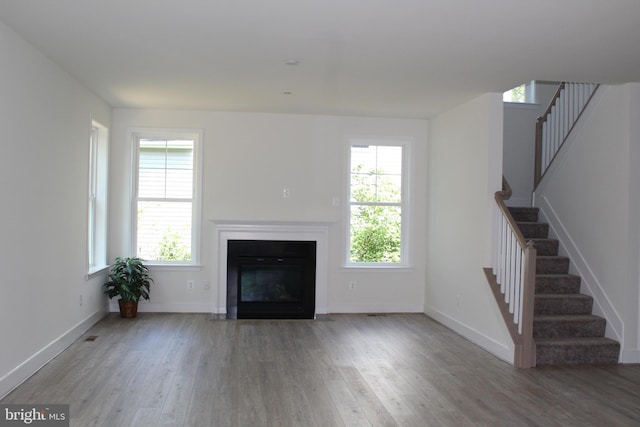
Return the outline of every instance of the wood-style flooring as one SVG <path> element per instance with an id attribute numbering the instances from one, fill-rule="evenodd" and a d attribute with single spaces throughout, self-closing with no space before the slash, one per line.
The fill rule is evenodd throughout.
<path id="1" fill-rule="evenodd" d="M 517 370 L 422 314 L 364 315 L 332 315 L 322 320 L 215 320 L 204 314 L 140 314 L 136 320 L 124 320 L 113 313 L 92 328 L 83 337 L 2 400 L 2 403 L 70 403 L 71 426 L 141 427 L 146 426 L 460 426 L 640 426 L 640 366 L 572 367 L 552 367 Z M 95 341 L 86 341 L 87 336 L 96 336 Z"/>

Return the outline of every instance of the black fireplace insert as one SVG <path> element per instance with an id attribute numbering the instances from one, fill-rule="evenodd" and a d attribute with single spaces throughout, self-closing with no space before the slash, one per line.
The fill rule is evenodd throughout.
<path id="1" fill-rule="evenodd" d="M 316 241 L 238 240 L 229 240 L 227 250 L 227 318 L 248 319 L 313 319 L 315 315 L 315 295 Z"/>

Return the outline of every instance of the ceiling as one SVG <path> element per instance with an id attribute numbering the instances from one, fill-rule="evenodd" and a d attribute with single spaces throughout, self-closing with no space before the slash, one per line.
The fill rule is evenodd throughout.
<path id="1" fill-rule="evenodd" d="M 191 109 L 426 118 L 487 92 L 501 92 L 529 80 L 572 81 L 606 83 L 640 81 L 640 0 L 199 0 L 0 0 L 0 20 L 114 107 Z"/>

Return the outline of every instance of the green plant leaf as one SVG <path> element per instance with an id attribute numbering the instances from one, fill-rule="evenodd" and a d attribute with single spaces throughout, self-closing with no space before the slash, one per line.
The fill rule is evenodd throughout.
<path id="1" fill-rule="evenodd" d="M 104 294 L 111 298 L 118 296 L 124 301 L 138 301 L 142 298 L 148 300 L 149 296 L 150 284 L 154 281 L 149 275 L 149 271 L 140 258 L 125 258 L 117 257 L 108 274 L 109 281 L 103 284 L 103 290 Z"/>

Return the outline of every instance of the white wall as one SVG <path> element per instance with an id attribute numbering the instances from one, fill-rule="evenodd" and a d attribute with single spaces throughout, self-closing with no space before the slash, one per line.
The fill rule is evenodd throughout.
<path id="1" fill-rule="evenodd" d="M 489 351 L 510 362 L 513 360 L 513 345 L 482 269 L 490 266 L 492 209 L 495 204 L 494 193 L 501 188 L 502 158 L 503 108 L 501 94 L 487 94 L 440 115 L 430 121 L 428 161 L 427 263 L 425 301 L 426 313 Z"/>
<path id="2" fill-rule="evenodd" d="M 3 207 L 0 211 L 0 223 L 2 227 L 0 249 L 0 269 L 2 273 L 0 310 L 0 396 L 5 394 L 63 349 L 106 313 L 105 301 L 100 289 L 105 275 L 86 280 L 87 216 L 88 173 L 90 116 L 106 126 L 110 126 L 110 108 L 0 22 L 0 158 L 0 178 Z M 80 306 L 80 294 L 84 302 Z"/>
<path id="3" fill-rule="evenodd" d="M 504 128 L 503 173 L 512 189 L 512 196 L 506 203 L 511 206 L 530 206 L 533 187 L 533 182 L 535 146 L 535 127 L 537 118 L 539 114 L 539 106 L 535 104 L 504 103 Z"/>
<path id="4" fill-rule="evenodd" d="M 149 302 L 141 302 L 140 311 L 158 311 L 211 312 L 215 310 L 219 284 L 214 239 L 215 225 L 211 220 L 317 221 L 329 223 L 328 294 L 328 312 L 423 311 L 426 201 L 425 197 L 427 121 L 419 120 L 197 111 L 159 111 L 116 109 L 113 114 L 113 125 L 111 229 L 111 258 L 130 254 L 130 216 L 131 144 L 127 130 L 133 127 L 191 128 L 204 129 L 203 215 L 201 268 L 191 269 L 150 268 L 155 281 Z M 344 269 L 345 227 L 344 221 L 347 147 L 345 138 L 348 134 L 390 137 L 408 137 L 413 139 L 410 232 L 414 264 L 411 269 L 389 271 Z M 187 291 L 185 282 L 190 279 L 195 280 L 195 290 Z M 357 282 L 355 291 L 347 291 L 349 280 Z M 282 198 L 282 188 L 290 188 L 290 198 Z M 333 207 L 333 197 L 339 197 L 342 206 Z M 205 281 L 212 283 L 209 290 L 202 289 Z"/>
<path id="5" fill-rule="evenodd" d="M 622 362 L 640 362 L 638 309 L 639 301 L 640 223 L 640 174 L 637 169 L 640 162 L 640 83 L 617 86 L 601 86 L 557 158 L 551 166 L 535 194 L 535 205 L 540 207 L 546 220 L 550 223 L 552 233 L 561 239 L 561 252 L 571 257 L 573 271 L 582 277 L 582 291 L 595 297 L 594 313 L 607 317 L 607 336 L 622 340 Z"/>
<path id="6" fill-rule="evenodd" d="M 503 151 L 503 173 L 512 188 L 512 196 L 506 203 L 511 206 L 530 206 L 533 183 L 535 151 L 535 132 L 537 118 L 545 112 L 558 87 L 558 82 L 537 82 L 535 84 L 535 104 L 511 103 L 504 103 L 504 128 Z"/>

